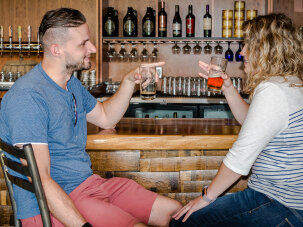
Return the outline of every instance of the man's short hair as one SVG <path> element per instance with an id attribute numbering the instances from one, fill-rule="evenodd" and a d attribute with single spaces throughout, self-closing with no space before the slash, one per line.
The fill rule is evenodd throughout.
<path id="1" fill-rule="evenodd" d="M 48 11 L 44 16 L 39 27 L 39 37 L 43 45 L 43 38 L 48 29 L 55 28 L 63 28 L 78 27 L 85 23 L 86 23 L 86 19 L 84 15 L 79 11 L 75 9 L 69 8 L 58 8 L 60 9 L 52 10 Z"/>

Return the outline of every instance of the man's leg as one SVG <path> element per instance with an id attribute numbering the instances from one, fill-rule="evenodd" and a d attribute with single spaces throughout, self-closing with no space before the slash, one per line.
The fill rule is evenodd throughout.
<path id="1" fill-rule="evenodd" d="M 150 225 L 159 226 L 168 226 L 171 219 L 171 216 L 177 212 L 182 206 L 178 201 L 159 195 L 158 195 L 153 205 L 148 224 Z"/>
<path id="2" fill-rule="evenodd" d="M 172 199 L 159 195 L 144 188 L 132 180 L 124 178 L 110 178 L 107 182 L 103 184 L 104 189 L 111 192 L 110 202 L 115 205 L 119 207 L 128 213 L 142 222 L 146 224 L 157 226 L 168 226 L 172 215 L 176 212 L 182 207 L 180 203 Z"/>

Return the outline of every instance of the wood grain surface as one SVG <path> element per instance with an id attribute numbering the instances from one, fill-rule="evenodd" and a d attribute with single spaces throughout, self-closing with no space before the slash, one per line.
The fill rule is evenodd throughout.
<path id="1" fill-rule="evenodd" d="M 124 149 L 133 150 L 147 150 L 180 149 L 229 149 L 235 141 L 240 130 L 239 124 L 233 119 L 151 119 L 129 118 L 123 118 L 117 125 L 115 129 L 109 130 L 104 130 L 92 125 L 88 125 L 87 150 L 120 150 Z"/>

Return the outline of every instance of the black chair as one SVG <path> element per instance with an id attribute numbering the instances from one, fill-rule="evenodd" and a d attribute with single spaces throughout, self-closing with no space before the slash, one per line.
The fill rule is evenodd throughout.
<path id="1" fill-rule="evenodd" d="M 13 197 L 13 184 L 17 185 L 22 188 L 35 194 L 37 199 L 44 227 L 51 227 L 50 215 L 41 181 L 33 151 L 31 144 L 24 145 L 22 149 L 8 144 L 0 139 L 0 161 L 6 183 L 11 201 L 13 209 L 14 215 L 14 226 L 19 227 L 21 226 L 20 222 L 17 218 L 16 212 L 17 210 L 16 203 Z M 23 159 L 27 161 L 27 165 L 26 166 L 7 158 L 4 152 L 14 156 L 19 159 Z M 17 172 L 23 175 L 31 178 L 31 182 L 12 175 L 8 173 L 8 168 Z"/>

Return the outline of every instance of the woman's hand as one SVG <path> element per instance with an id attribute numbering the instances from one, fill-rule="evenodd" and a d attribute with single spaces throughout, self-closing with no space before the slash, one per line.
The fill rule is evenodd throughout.
<path id="1" fill-rule="evenodd" d="M 222 72 L 221 77 L 224 81 L 222 87 L 222 89 L 223 91 L 233 86 L 232 82 L 230 78 L 227 74 Z M 206 73 L 199 73 L 200 76 L 206 79 L 208 79 L 207 73 L 208 74 L 209 69 L 210 65 L 202 61 L 199 61 L 199 64 L 200 68 Z"/>
<path id="2" fill-rule="evenodd" d="M 186 214 L 182 222 L 185 222 L 189 217 L 192 213 L 208 205 L 209 205 L 209 203 L 203 200 L 201 195 L 195 199 L 191 201 L 177 212 L 176 214 L 171 217 L 177 220 L 185 214 Z"/>

